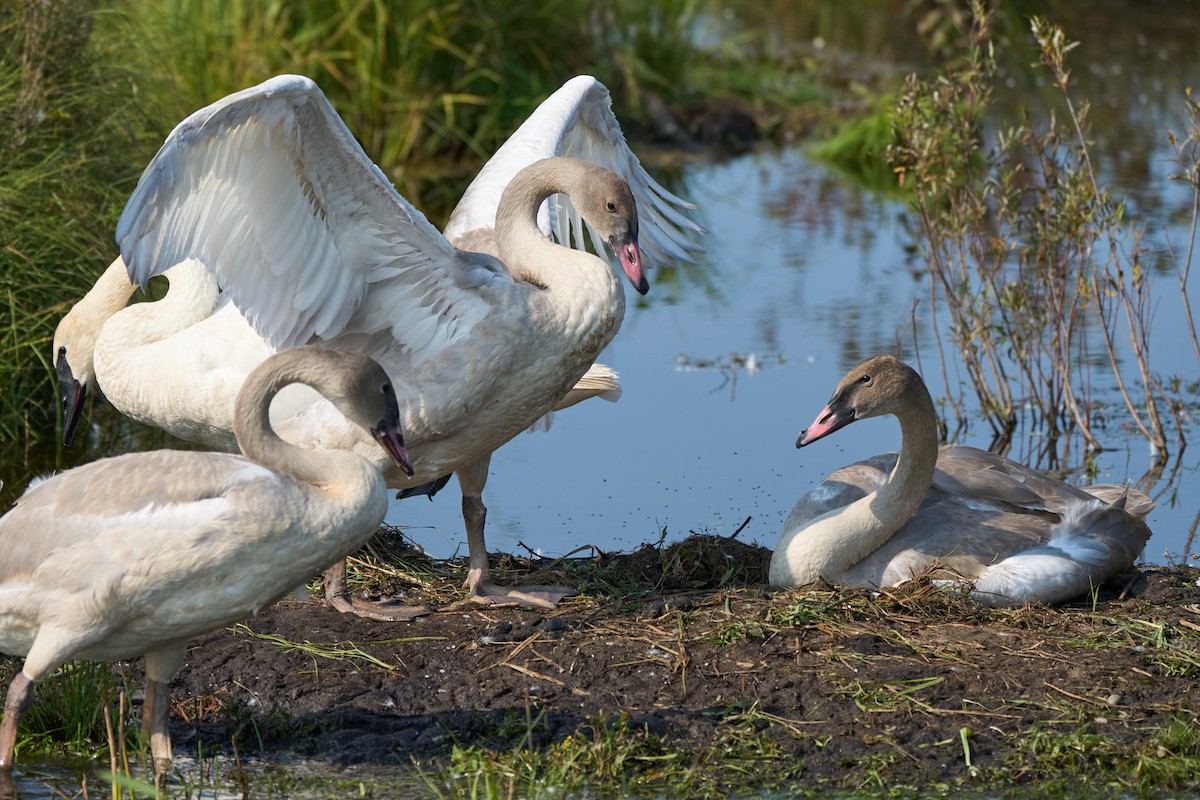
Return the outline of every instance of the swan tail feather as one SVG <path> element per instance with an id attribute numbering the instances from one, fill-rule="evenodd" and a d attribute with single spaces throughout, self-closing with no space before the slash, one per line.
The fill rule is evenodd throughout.
<path id="1" fill-rule="evenodd" d="M 1125 509 L 1127 497 L 1123 494 L 1111 502 L 1095 501 L 1074 504 L 1066 510 L 1062 521 L 1054 530 L 1046 543 L 1020 552 L 992 566 L 976 581 L 972 596 L 981 603 L 994 607 L 1019 605 L 1030 602 L 1053 604 L 1066 602 L 1084 596 L 1111 578 L 1130 569 L 1144 548 L 1151 532 L 1143 520 Z"/>
<path id="2" fill-rule="evenodd" d="M 618 371 L 602 364 L 593 364 L 551 411 L 540 418 L 529 427 L 528 432 L 549 431 L 552 426 L 554 413 L 564 410 L 584 400 L 596 397 L 615 403 L 620 397 L 622 392 Z"/>

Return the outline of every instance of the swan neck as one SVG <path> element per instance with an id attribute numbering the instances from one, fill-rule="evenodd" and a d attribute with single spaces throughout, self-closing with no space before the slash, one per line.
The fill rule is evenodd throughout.
<path id="1" fill-rule="evenodd" d="M 937 418 L 930 396 L 922 384 L 920 392 L 914 393 L 906 404 L 895 412 L 901 426 L 902 440 L 899 456 L 887 482 L 876 491 L 877 502 L 885 504 L 889 510 L 889 523 L 895 523 L 887 536 L 895 532 L 918 508 L 931 484 L 938 454 Z"/>
<path id="2" fill-rule="evenodd" d="M 105 326 L 103 337 L 107 340 L 120 342 L 123 348 L 160 341 L 210 316 L 217 304 L 219 290 L 215 280 L 200 262 L 189 260 L 173 266 L 164 273 L 169 283 L 168 292 L 158 301 L 135 304 L 116 316 Z"/>
<path id="3" fill-rule="evenodd" d="M 122 259 L 118 256 L 101 275 L 84 297 L 76 304 L 76 308 L 83 307 L 89 312 L 108 318 L 125 307 L 137 287 L 129 281 L 127 269 Z"/>
<path id="4" fill-rule="evenodd" d="M 571 194 L 585 186 L 589 163 L 560 157 L 538 161 L 522 170 L 509 182 L 501 196 L 496 214 L 496 242 L 498 255 L 515 277 L 539 285 L 545 286 L 575 271 L 564 268 L 564 254 L 570 250 L 558 245 L 542 233 L 537 223 L 538 212 L 543 201 L 557 193 Z"/>
<path id="5" fill-rule="evenodd" d="M 518 173 L 506 186 L 501 196 L 496 213 L 496 223 L 497 237 L 500 242 L 502 257 L 504 253 L 504 243 L 512 240 L 534 236 L 540 239 L 544 238 L 538 228 L 536 220 L 539 207 L 544 200 L 556 193 L 568 191 L 564 178 L 570 168 L 566 159 L 545 160 L 536 162 Z"/>
<path id="6" fill-rule="evenodd" d="M 63 317 L 56 328 L 54 340 L 55 358 L 61 346 L 66 351 L 68 363 L 75 377 L 93 389 L 96 383 L 94 365 L 95 353 L 104 331 L 114 318 L 126 305 L 136 286 L 129 281 L 123 260 L 118 256 L 101 275 L 92 287 Z"/>
<path id="7" fill-rule="evenodd" d="M 247 458 L 268 468 L 289 474 L 303 482 L 319 486 L 326 486 L 338 481 L 341 472 L 366 464 L 361 458 L 347 451 L 313 449 L 294 445 L 281 438 L 271 426 L 269 411 L 272 399 L 285 387 L 294 383 L 304 384 L 323 394 L 324 374 L 302 359 L 278 358 L 266 362 L 249 375 L 238 394 L 235 406 L 234 431 L 239 448 Z"/>

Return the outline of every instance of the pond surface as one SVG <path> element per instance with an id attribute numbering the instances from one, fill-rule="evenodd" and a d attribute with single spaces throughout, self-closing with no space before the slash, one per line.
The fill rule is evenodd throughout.
<path id="1" fill-rule="evenodd" d="M 768 149 L 719 163 L 692 163 L 670 182 L 675 192 L 699 204 L 707 254 L 696 268 L 678 272 L 651 271 L 651 294 L 631 302 L 623 327 L 602 360 L 620 371 L 625 393 L 615 405 L 594 399 L 555 416 L 551 431 L 520 436 L 496 453 L 486 494 L 490 549 L 561 555 L 589 545 L 603 550 L 626 549 L 695 531 L 732 534 L 772 547 L 788 510 L 803 493 L 838 466 L 899 445 L 898 427 L 892 419 L 860 423 L 800 453 L 793 448 L 796 434 L 812 420 L 845 370 L 865 356 L 895 351 L 914 361 L 914 340 L 933 396 L 961 393 L 961 385 L 943 386 L 929 319 L 928 281 L 900 203 L 867 192 L 795 149 Z M 1191 195 L 1186 186 L 1168 179 L 1173 170 L 1166 129 L 1184 130 L 1184 89 L 1197 75 L 1191 58 L 1200 22 L 1165 6 L 1140 18 L 1137 31 L 1124 23 L 1126 4 L 1112 2 L 1072 19 L 1067 34 L 1083 43 L 1071 54 L 1077 101 L 1092 101 L 1093 157 L 1113 193 L 1129 198 L 1128 219 L 1147 226 L 1146 242 L 1159 269 L 1153 362 L 1158 375 L 1193 382 L 1200 373 L 1191 349 L 1173 267 L 1165 257 L 1164 227 L 1178 253 L 1186 248 Z M 764 49 L 776 53 L 824 42 L 823 49 L 878 54 L 883 63 L 910 64 L 922 58 L 916 40 L 892 36 L 891 4 L 874 3 L 839 14 L 764 14 Z M 1041 119 L 1059 100 L 1034 62 L 1022 14 L 1013 10 L 998 21 L 1001 77 L 994 95 L 995 125 L 1018 120 L 1026 108 Z M 1160 504 L 1149 517 L 1154 534 L 1145 555 L 1153 563 L 1196 552 L 1190 540 L 1200 502 L 1194 501 L 1198 448 L 1184 452 L 1174 479 L 1151 487 Z M 466 552 L 457 488 L 453 483 L 434 501 L 395 502 L 387 518 L 435 556 Z M 92 414 L 91 442 L 70 452 L 17 453 L 27 475 L 113 452 L 179 444 L 102 412 Z M 1119 402 L 1099 459 L 1099 481 L 1137 481 L 1151 465 L 1146 442 L 1124 431 Z M 1032 464 L 1038 449 L 1038 430 L 1017 439 L 1011 456 Z M 956 435 L 960 442 L 987 448 L 991 430 L 981 421 Z M 7 471 L 6 502 L 27 482 L 19 467 Z M 952 362 L 946 371 L 954 382 L 961 373 Z"/>
<path id="2" fill-rule="evenodd" d="M 818 414 L 844 370 L 873 353 L 898 352 L 913 362 L 915 342 L 923 359 L 919 365 L 935 398 L 963 389 L 943 384 L 931 326 L 928 282 L 901 204 L 863 191 L 796 150 L 771 149 L 716 164 L 692 164 L 672 188 L 700 206 L 708 256 L 698 269 L 679 274 L 651 273 L 651 294 L 630 307 L 617 338 L 600 360 L 620 370 L 625 393 L 616 405 L 593 400 L 554 416 L 552 430 L 521 436 L 495 454 L 486 495 L 490 549 L 562 555 L 590 545 L 605 551 L 698 533 L 734 534 L 772 547 L 793 503 L 834 468 L 899 445 L 899 426 L 891 419 L 862 422 L 815 446 L 795 451 L 795 436 Z M 1070 19 L 1067 34 L 1082 43 L 1071 53 L 1075 102 L 1091 101 L 1092 155 L 1104 184 L 1128 201 L 1127 220 L 1145 227 L 1151 263 L 1156 264 L 1152 365 L 1160 379 L 1178 375 L 1186 386 L 1200 377 L 1200 366 L 1187 339 L 1187 323 L 1167 242 L 1180 254 L 1190 243 L 1191 188 L 1169 178 L 1177 170 L 1166 132 L 1186 129 L 1184 90 L 1200 77 L 1191 57 L 1200 27 L 1195 15 L 1174 13 L 1169 4 L 1127 26 L 1123 3 L 1110 3 Z M 1146 489 L 1159 503 L 1148 519 L 1154 533 L 1144 557 L 1155 564 L 1195 556 L 1199 454 L 1194 446 L 1172 461 L 1167 475 Z M 995 124 L 1011 124 L 1029 109 L 1035 118 L 1062 106 L 1026 42 L 1024 17 L 1014 12 L 999 20 L 1001 81 L 994 94 Z M 435 555 L 466 551 L 454 484 L 449 500 L 394 503 L 388 518 Z M 1096 482 L 1138 482 L 1155 461 L 1149 445 L 1130 428 L 1116 392 L 1101 392 L 1116 407 L 1102 438 Z M 858 17 L 860 28 L 847 35 L 833 17 L 801 18 L 795 27 L 767 28 L 796 42 L 815 36 L 850 36 L 861 46 L 897 47 L 885 30 Z M 1010 457 L 1033 464 L 1042 443 L 1036 430 L 1019 435 Z M 955 436 L 958 442 L 988 448 L 991 431 L 982 421 Z M 953 362 L 946 368 L 952 382 L 962 373 Z M 912 54 L 892 52 L 898 62 Z"/>

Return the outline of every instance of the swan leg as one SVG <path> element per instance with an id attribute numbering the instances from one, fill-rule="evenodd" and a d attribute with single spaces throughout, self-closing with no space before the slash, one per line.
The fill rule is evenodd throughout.
<path id="1" fill-rule="evenodd" d="M 326 570 L 324 576 L 324 589 L 326 600 L 333 608 L 341 613 L 350 613 L 365 618 L 383 621 L 409 621 L 433 612 L 426 606 L 403 606 L 387 601 L 367 601 L 352 597 L 347 584 L 346 563 L 344 559 Z"/>
<path id="2" fill-rule="evenodd" d="M 469 571 L 464 586 L 469 592 L 469 600 L 485 605 L 510 605 L 515 604 L 548 609 L 555 608 L 561 599 L 578 593 L 574 587 L 540 585 L 534 586 L 500 587 L 490 582 L 488 556 L 484 533 L 486 518 L 486 507 L 482 500 L 482 492 L 486 483 L 491 454 L 457 472 L 463 496 L 462 501 L 463 516 L 468 538 L 469 558 Z"/>
<path id="3" fill-rule="evenodd" d="M 12 768 L 18 726 L 20 719 L 32 703 L 34 696 L 33 685 L 57 669 L 69 659 L 72 653 L 104 635 L 106 631 L 102 626 L 96 626 L 86 634 L 54 623 L 44 623 L 39 628 L 21 669 L 11 682 L 5 703 L 3 718 L 0 722 L 0 772 L 6 772 Z"/>
<path id="4" fill-rule="evenodd" d="M 2 721 L 0 721 L 0 772 L 10 771 L 13 763 L 17 731 L 20 719 L 31 704 L 34 697 L 34 679 L 26 676 L 23 670 L 18 672 L 10 684 L 5 703 Z"/>
<path id="5" fill-rule="evenodd" d="M 142 726 L 143 738 L 150 743 L 151 753 L 156 774 L 162 774 L 170 768 L 172 753 L 168 724 L 171 701 L 169 683 L 181 665 L 186 653 L 186 642 L 159 648 L 145 654 L 146 678 Z"/>

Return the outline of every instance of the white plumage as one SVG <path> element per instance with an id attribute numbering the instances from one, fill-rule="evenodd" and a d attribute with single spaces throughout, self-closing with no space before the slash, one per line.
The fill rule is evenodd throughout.
<path id="1" fill-rule="evenodd" d="M 191 258 L 210 267 L 246 319 L 226 322 L 231 329 L 250 324 L 265 351 L 314 339 L 373 355 L 396 377 L 407 435 L 417 445 L 416 478 L 387 473 L 389 485 L 404 490 L 458 471 L 473 563 L 469 585 L 482 600 L 488 596 L 481 496 L 491 452 L 549 411 L 618 387 L 601 369 L 593 381 L 570 391 L 615 332 L 623 313 L 623 296 L 606 262 L 545 240 L 552 221 L 582 231 L 578 220 L 589 216 L 595 240 L 613 249 L 639 291 L 646 288 L 637 242 L 673 261 L 689 259 L 699 249 L 688 236 L 701 230 L 676 209 L 689 207 L 650 179 L 622 140 L 604 87 L 591 78 L 576 78 L 551 97 L 493 158 L 466 192 L 443 237 L 396 192 L 360 149 L 315 84 L 303 78 L 284 75 L 215 103 L 181 122 L 147 169 L 118 225 L 118 239 L 134 282 Z M 171 396 L 165 416 L 134 409 L 129 413 L 186 436 L 218 445 L 229 440 L 219 398 L 199 370 L 162 391 Z M 60 380 L 87 379 L 88 337 L 124 304 L 132 288 L 126 278 L 123 293 L 97 284 L 95 310 L 61 326 L 55 344 Z M 377 449 L 321 403 L 311 403 L 279 425 L 290 442 L 350 448 L 378 460 Z M 619 166 L 633 183 L 616 185 L 595 167 L 560 158 L 515 192 L 516 177 L 542 158 L 576 152 Z M 180 360 L 205 351 L 223 300 L 210 317 L 195 324 L 205 333 L 165 352 Z M 127 394 L 144 403 L 155 394 L 152 375 L 137 388 L 126 370 Z M 546 604 L 547 596 L 498 592 L 500 598 Z M 624 232 L 614 229 L 613 199 L 626 219 Z M 602 185 L 582 215 L 588 187 Z M 640 231 L 634 206 L 652 222 Z M 80 394 L 68 388 L 63 397 L 70 406 Z M 511 193 L 506 221 L 500 198 Z"/>
<path id="2" fill-rule="evenodd" d="M 237 401 L 235 429 L 245 457 L 221 453 L 162 451 L 129 454 L 93 462 L 32 485 L 0 522 L 0 651 L 26 658 L 10 687 L 0 728 L 0 769 L 11 768 L 18 720 L 33 699 L 32 685 L 71 659 L 118 660 L 146 656 L 147 687 L 142 720 L 158 767 L 171 758 L 167 731 L 168 683 L 182 661 L 189 638 L 250 615 L 361 545 L 376 531 L 387 509 L 387 488 L 374 464 L 346 452 L 303 450 L 281 441 L 268 426 L 265 407 L 281 387 L 296 380 L 308 384 L 372 436 L 400 469 L 410 469 L 399 431 L 399 413 L 389 377 L 366 356 L 323 348 L 297 348 L 268 358 L 248 377 Z"/>

